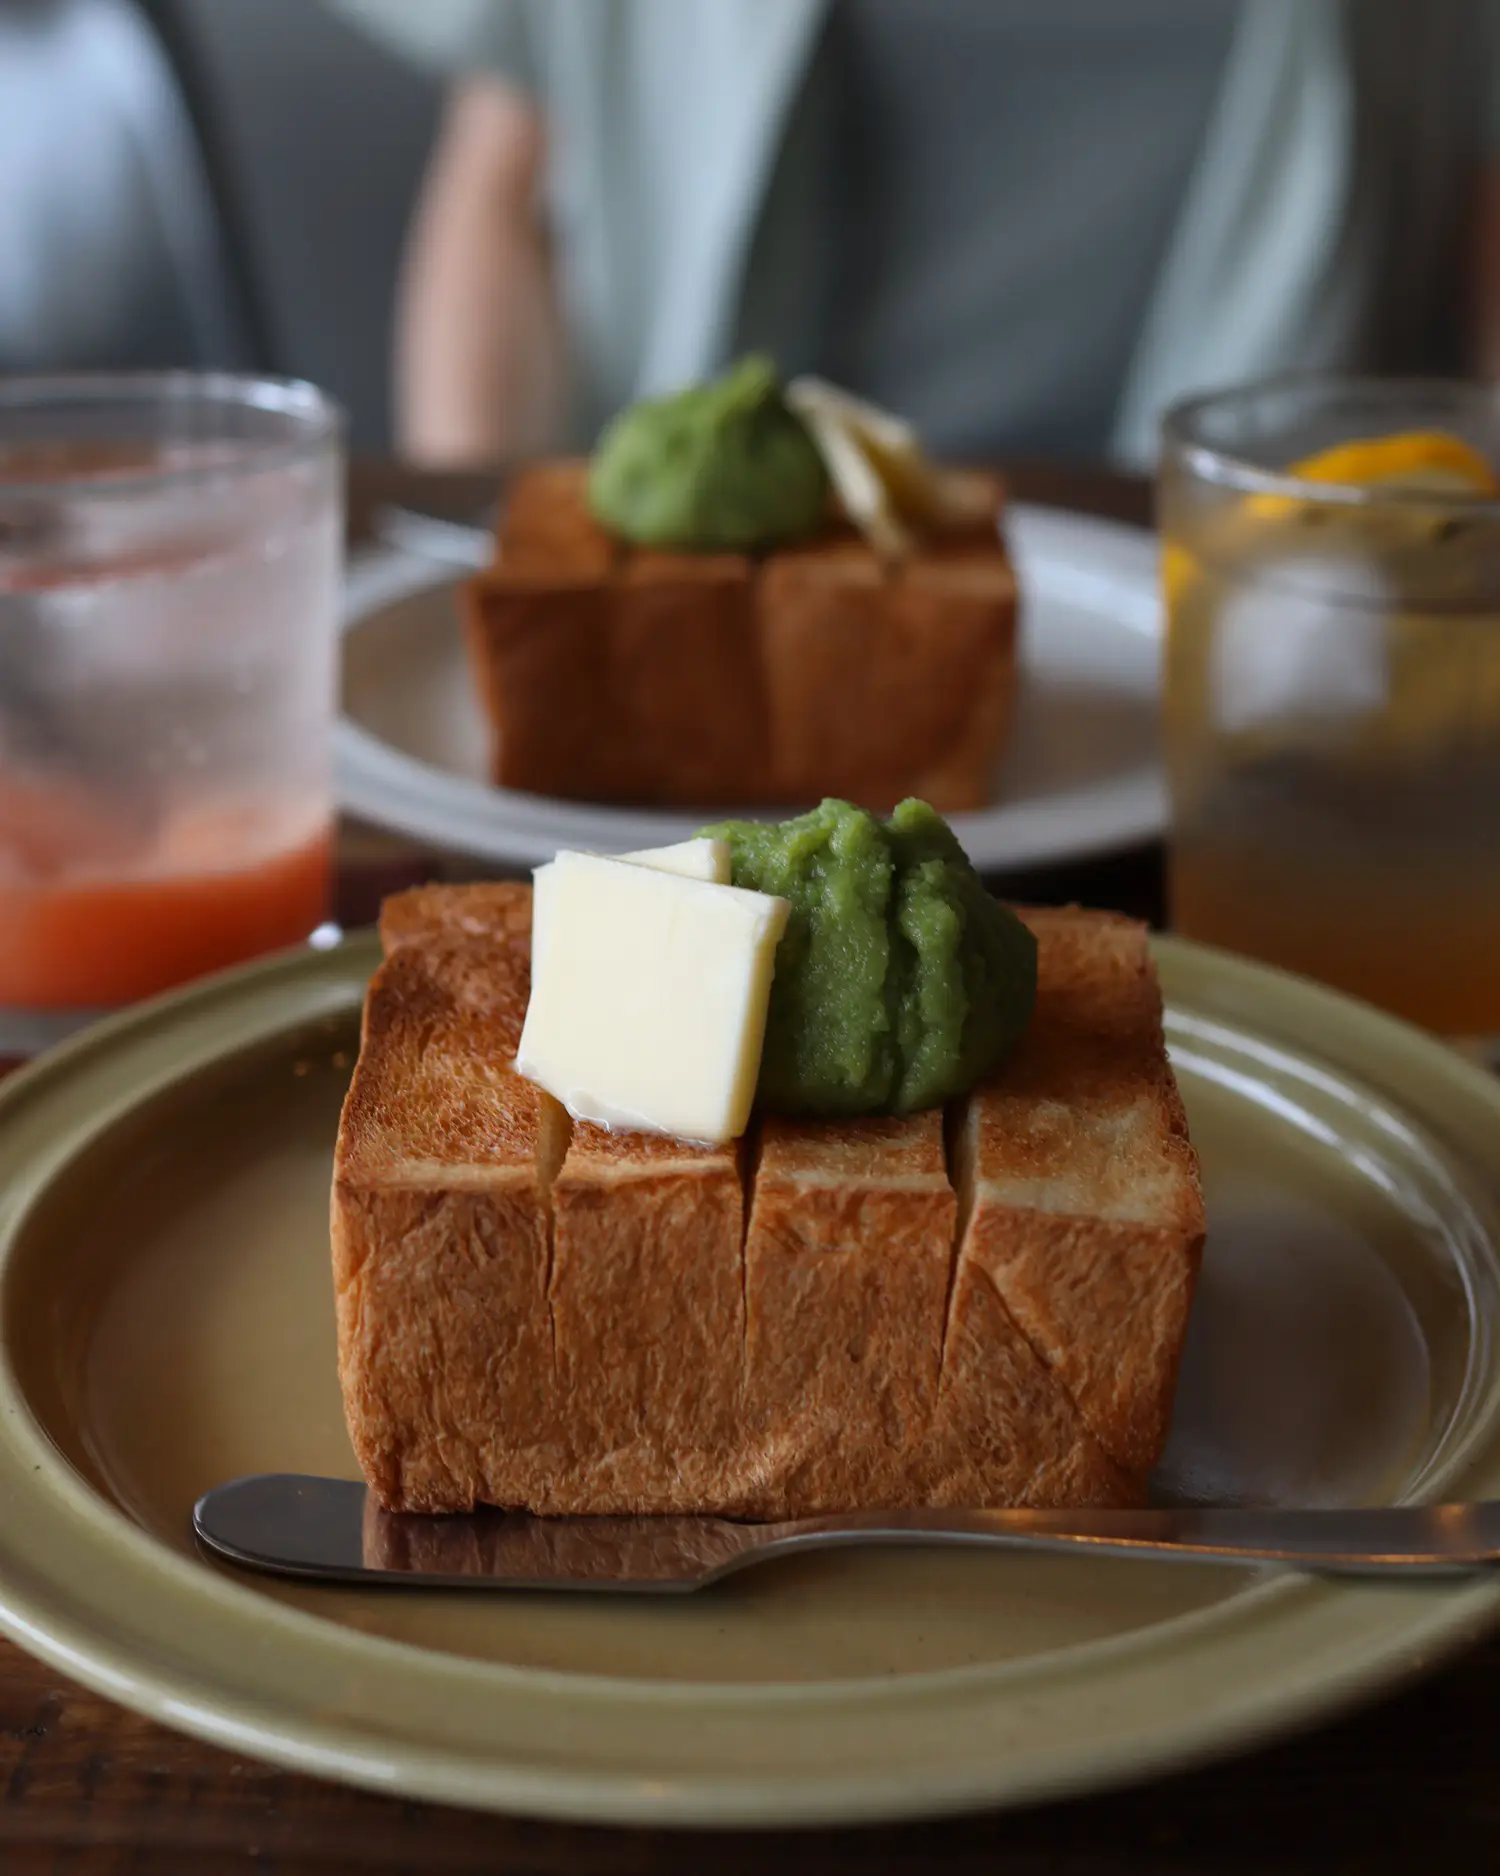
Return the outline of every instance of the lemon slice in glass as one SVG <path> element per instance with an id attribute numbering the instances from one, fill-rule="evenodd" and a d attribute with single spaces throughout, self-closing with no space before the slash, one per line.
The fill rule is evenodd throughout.
<path id="1" fill-rule="evenodd" d="M 1395 493 L 1431 493 L 1436 496 L 1500 497 L 1500 479 L 1487 459 L 1463 439 L 1443 431 L 1410 431 L 1340 443 L 1291 464 L 1284 473 L 1313 484 L 1390 490 Z M 1307 498 L 1260 494 L 1247 503 L 1248 512 L 1258 519 L 1283 519 L 1308 506 Z"/>
<path id="2" fill-rule="evenodd" d="M 1478 495 L 1500 495 L 1500 483 L 1490 462 L 1471 445 L 1450 433 L 1438 431 L 1412 431 L 1339 444 L 1293 464 L 1288 473 L 1313 482 Z"/>
<path id="3" fill-rule="evenodd" d="M 1435 499 L 1500 497 L 1500 479 L 1491 463 L 1470 444 L 1449 432 L 1423 430 L 1357 439 L 1335 445 L 1290 464 L 1283 473 L 1313 484 L 1388 490 L 1404 495 L 1431 494 Z M 1328 510 L 1311 497 L 1258 494 L 1247 497 L 1237 513 L 1224 515 L 1216 526 L 1217 544 L 1223 558 L 1265 549 L 1264 524 L 1328 518 Z M 1403 514 L 1390 507 L 1362 517 L 1359 510 L 1349 510 L 1347 522 L 1390 547 L 1413 537 L 1421 543 L 1429 536 L 1434 517 L 1423 505 L 1413 505 Z M 1163 548 L 1162 584 L 1169 609 L 1177 605 L 1198 571 L 1195 556 L 1182 544 L 1167 542 Z"/>

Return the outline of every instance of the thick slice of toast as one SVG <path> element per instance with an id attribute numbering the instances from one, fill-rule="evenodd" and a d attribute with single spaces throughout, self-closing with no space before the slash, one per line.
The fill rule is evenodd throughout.
<path id="1" fill-rule="evenodd" d="M 515 882 L 482 882 L 460 888 L 433 884 L 408 889 L 384 899 L 380 910 L 379 937 L 387 956 L 404 943 L 439 943 L 454 938 L 515 937 L 522 941 L 529 974 L 532 895 L 530 886 Z"/>
<path id="2" fill-rule="evenodd" d="M 498 560 L 519 571 L 567 571 L 578 577 L 606 577 L 618 559 L 618 546 L 594 518 L 587 502 L 588 463 L 579 459 L 563 459 L 530 465 L 512 477 L 505 500 L 502 537 L 497 537 Z"/>
<path id="3" fill-rule="evenodd" d="M 382 1503 L 417 1510 L 460 1510 L 481 1498 L 522 1503 L 565 1462 L 568 1446 L 555 1386 L 550 1302 L 551 1216 L 549 1189 L 567 1146 L 567 1114 L 512 1068 L 529 988 L 529 936 L 496 926 L 482 938 L 441 929 L 393 951 L 372 981 L 365 1005 L 360 1055 L 343 1113 L 334 1169 L 331 1228 L 341 1381 L 350 1436 L 362 1468 Z"/>
<path id="4" fill-rule="evenodd" d="M 507 498 L 505 530 L 494 564 L 460 589 L 460 607 L 469 661 L 492 732 L 492 776 L 500 786 L 536 793 L 610 800 L 629 787 L 632 771 L 628 748 L 623 747 L 612 672 L 614 544 L 590 515 L 583 492 L 587 466 L 573 462 L 538 465 L 516 478 Z"/>
<path id="5" fill-rule="evenodd" d="M 818 1507 L 900 1504 L 908 1490 L 907 1461 L 933 1416 L 955 1235 L 956 1200 L 946 1172 L 941 1113 L 935 1110 L 912 1118 L 813 1123 L 768 1117 L 761 1126 L 745 1260 L 746 1376 L 745 1428 L 757 1448 L 762 1504 Z"/>
<path id="6" fill-rule="evenodd" d="M 892 636 L 921 666 L 943 673 L 943 683 L 932 683 L 906 728 L 907 746 L 894 754 L 881 793 L 893 803 L 913 793 L 945 813 L 983 807 L 994 798 L 996 759 L 1008 742 L 1018 682 L 1018 597 L 1014 573 L 994 533 L 982 542 L 956 543 L 949 551 L 935 550 L 912 556 L 893 582 L 888 605 Z M 910 771 L 919 771 L 919 780 L 911 787 L 898 786 Z"/>
<path id="7" fill-rule="evenodd" d="M 1099 1443 L 1121 1466 L 1142 1473 L 1156 1462 L 1164 1442 L 1207 1227 L 1186 1118 L 1163 1045 L 1161 1001 L 1144 926 L 1111 915 L 1039 910 L 1025 913 L 1040 942 L 1038 1004 L 1027 1034 L 1003 1073 L 967 1103 L 960 1159 L 973 1186 L 964 1253 L 985 1271 L 1014 1320 L 1066 1387 Z"/>
<path id="8" fill-rule="evenodd" d="M 510 985 L 503 1026 L 474 1029 L 480 1111 L 493 1129 L 540 1101 L 546 1127 L 534 1155 L 548 1228 L 543 1303 L 532 1324 L 531 1358 L 547 1371 L 549 1394 L 566 1405 L 566 1432 L 541 1455 L 532 1442 L 510 1459 L 493 1453 L 490 1483 L 471 1492 L 471 1472 L 459 1472 L 446 1496 L 426 1478 L 420 1502 L 408 1491 L 393 1497 L 384 1483 L 401 1469 L 388 1463 L 371 1475 L 384 1502 L 414 1509 L 458 1509 L 478 1499 L 564 1512 L 588 1501 L 599 1512 L 680 1509 L 739 1490 L 723 1478 L 725 1449 L 732 1446 L 742 1389 L 744 1194 L 741 1148 L 714 1149 L 569 1123 L 557 1106 L 515 1075 L 511 1066 L 529 989 L 531 890 L 522 884 L 414 888 L 384 902 L 379 928 L 388 959 L 372 985 L 367 1010 L 385 1015 L 393 983 L 411 994 L 417 1021 L 428 989 L 466 1013 L 478 984 Z M 390 1025 L 367 1018 L 367 1039 L 341 1133 L 335 1221 L 356 1202 L 348 1187 L 366 1167 L 360 1116 L 389 1084 L 425 1059 L 429 1080 L 393 1092 L 393 1102 L 446 1103 L 464 1098 L 451 1061 L 431 1044 L 406 1059 L 378 1045 Z M 497 1436 L 508 1429 L 503 1408 L 494 1415 Z M 480 1164 L 472 1176 L 483 1185 L 489 1168 Z M 469 1404 L 464 1376 L 452 1383 Z"/>
<path id="9" fill-rule="evenodd" d="M 745 556 L 634 552 L 624 562 L 616 588 L 612 631 L 613 693 L 617 713 L 630 728 L 639 800 L 730 805 L 764 800 L 767 788 L 766 705 L 752 612 L 753 570 Z"/>
<path id="10" fill-rule="evenodd" d="M 575 1510 L 584 1502 L 596 1511 L 693 1510 L 737 1496 L 733 1476 L 742 1392 L 744 1193 L 740 1148 L 697 1146 L 657 1135 L 617 1134 L 580 1122 L 553 1188 L 555 1228 L 551 1294 L 560 1397 L 567 1402 L 578 1461 L 558 1509 Z"/>
<path id="11" fill-rule="evenodd" d="M 942 1355 L 942 1376 L 936 1413 L 924 1440 L 912 1451 L 908 1471 L 907 1502 L 959 1506 L 1137 1505 L 1145 1500 L 1147 1479 L 1117 1466 L 1093 1437 L 1059 1377 L 1025 1337 L 975 1252 L 985 1228 L 977 1213 L 970 1213 L 958 1257 Z"/>
<path id="12" fill-rule="evenodd" d="M 771 557 L 757 590 L 757 611 L 769 712 L 774 799 L 795 802 L 833 794 L 879 812 L 914 794 L 945 813 L 980 808 L 992 798 L 994 764 L 1008 726 L 1016 676 L 1016 586 L 997 535 L 985 543 L 971 539 L 944 552 L 919 554 L 892 571 L 864 544 L 842 539 Z"/>
<path id="13" fill-rule="evenodd" d="M 745 1426 L 762 1473 L 752 1503 L 757 1515 L 781 1516 L 918 1503 L 965 1505 L 1129 1504 L 1141 1500 L 1145 1480 L 1109 1459 L 1050 1366 L 1012 1317 L 977 1253 L 1008 1222 L 959 1163 L 954 1184 L 945 1161 L 943 1115 L 934 1111 L 907 1118 L 826 1124 L 765 1121 L 746 1254 L 748 1399 Z"/>
<path id="14" fill-rule="evenodd" d="M 1038 1016 L 1016 1059 L 949 1116 L 950 1152 L 939 1115 L 832 1125 L 766 1120 L 743 1153 L 573 1127 L 512 1069 L 529 974 L 526 887 L 423 888 L 389 902 L 382 922 L 390 955 L 371 987 L 361 1059 L 340 1132 L 334 1196 L 341 1372 L 354 1447 L 379 1499 L 393 1509 L 460 1509 L 478 1500 L 555 1514 L 693 1511 L 784 1517 L 859 1505 L 1137 1503 L 1163 1439 L 1204 1229 L 1195 1167 L 1162 1044 L 1159 1001 L 1142 927 L 1078 911 L 1029 913 L 1040 950 Z"/>
<path id="15" fill-rule="evenodd" d="M 890 568 L 848 529 L 766 559 L 645 551 L 613 542 L 588 512 L 586 463 L 564 461 L 530 466 L 511 485 L 494 563 L 464 588 L 462 607 L 471 667 L 493 738 L 492 773 L 503 786 L 548 794 L 706 808 L 814 801 L 835 794 L 881 809 L 916 793 L 944 812 L 981 807 L 990 797 L 994 764 L 1007 732 L 1016 680 L 1016 588 L 996 526 L 958 533 Z M 1004 494 L 994 485 L 997 524 Z"/>

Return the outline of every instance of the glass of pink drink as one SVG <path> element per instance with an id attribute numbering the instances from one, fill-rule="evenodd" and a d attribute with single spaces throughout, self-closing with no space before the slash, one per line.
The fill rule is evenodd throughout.
<path id="1" fill-rule="evenodd" d="M 29 1053 L 103 1011 L 309 936 L 327 915 L 332 843 L 331 751 L 343 534 L 341 417 L 333 404 L 307 384 L 171 373 L 0 381 L 0 1051 Z"/>

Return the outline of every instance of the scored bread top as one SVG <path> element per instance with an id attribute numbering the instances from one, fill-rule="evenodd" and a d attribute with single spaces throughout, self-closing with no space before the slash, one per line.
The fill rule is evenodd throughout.
<path id="1" fill-rule="evenodd" d="M 499 932 L 524 937 L 529 995 L 529 969 L 532 898 L 530 885 L 513 882 L 486 882 L 458 888 L 430 885 L 409 889 L 384 900 L 379 917 L 379 937 L 387 955 L 404 943 L 465 936 L 489 939 Z"/>
<path id="2" fill-rule="evenodd" d="M 760 1178 L 785 1178 L 804 1185 L 878 1182 L 890 1186 L 948 1185 L 941 1130 L 935 1114 L 917 1126 L 910 1118 L 873 1116 L 850 1120 L 801 1122 L 766 1115 L 760 1124 L 758 1170 Z M 811 1142 L 816 1142 L 816 1156 L 808 1153 Z"/>
<path id="3" fill-rule="evenodd" d="M 355 1449 L 384 1503 L 409 1509 L 457 1509 L 481 1499 L 555 1513 L 700 1510 L 778 1517 L 860 1504 L 1136 1502 L 1164 1441 L 1204 1230 L 1196 1166 L 1162 1040 L 1160 1000 L 1144 927 L 1103 913 L 1022 911 L 1039 938 L 1038 1012 L 1019 1051 L 986 1086 L 943 1114 L 828 1124 L 765 1117 L 739 1147 L 711 1149 L 575 1124 L 512 1067 L 529 985 L 529 887 L 424 887 L 386 902 L 381 929 L 389 954 L 371 986 L 361 1058 L 339 1138 L 334 1237 L 370 1191 L 527 1191 L 526 1344 L 537 1381 L 529 1446 L 509 1442 L 499 1390 L 524 1372 L 514 1351 L 426 1375 L 419 1391 L 392 1365 L 430 1315 L 434 1351 L 504 1336 L 503 1305 L 421 1288 L 410 1213 L 400 1210 L 403 1336 L 379 1330 L 380 1218 L 359 1218 L 341 1289 L 341 1370 Z M 498 1296 L 507 1268 L 504 1233 L 479 1218 L 444 1267 Z"/>
<path id="4" fill-rule="evenodd" d="M 1002 1187 L 1007 1204 L 1029 1209 L 1148 1224 L 1201 1226 L 1201 1208 L 1183 1109 L 1163 1047 L 1161 999 L 1144 926 L 1112 914 L 1026 909 L 1022 914 L 1037 938 L 1046 967 L 1040 970 L 1035 1013 L 1020 1044 L 977 1108 L 981 1177 Z"/>
<path id="5" fill-rule="evenodd" d="M 555 1102 L 514 1072 L 514 1057 L 529 994 L 529 934 L 496 928 L 483 940 L 459 929 L 397 946 L 379 970 L 367 994 L 359 1059 L 341 1125 L 336 1171 L 339 1178 L 401 1185 L 485 1173 L 501 1167 L 529 1168 L 542 1150 L 543 1137 L 567 1124 Z"/>

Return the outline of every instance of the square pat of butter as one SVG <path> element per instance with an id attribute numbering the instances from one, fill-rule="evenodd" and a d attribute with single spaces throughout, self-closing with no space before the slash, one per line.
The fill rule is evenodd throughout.
<path id="1" fill-rule="evenodd" d="M 517 1069 L 557 1098 L 576 1118 L 623 1130 L 654 1131 L 708 1144 L 726 1141 L 745 1131 L 759 1071 L 774 956 L 790 910 L 785 900 L 624 860 L 565 852 L 535 873 L 531 996 L 517 1054 Z"/>
<path id="2" fill-rule="evenodd" d="M 617 857 L 635 864 L 698 879 L 728 885 L 731 877 L 731 858 L 729 844 L 724 840 L 699 836 L 674 845 L 622 854 Z"/>

